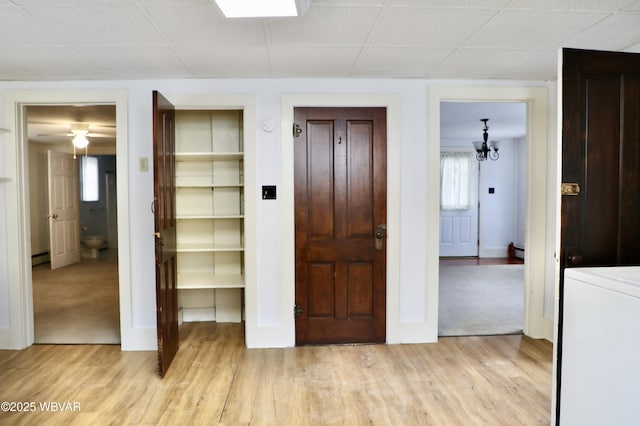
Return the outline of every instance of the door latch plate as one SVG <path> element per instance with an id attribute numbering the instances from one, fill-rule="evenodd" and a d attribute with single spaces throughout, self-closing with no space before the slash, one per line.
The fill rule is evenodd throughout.
<path id="1" fill-rule="evenodd" d="M 561 183 L 561 195 L 570 195 L 574 196 L 579 194 L 581 190 L 580 185 L 577 183 Z"/>

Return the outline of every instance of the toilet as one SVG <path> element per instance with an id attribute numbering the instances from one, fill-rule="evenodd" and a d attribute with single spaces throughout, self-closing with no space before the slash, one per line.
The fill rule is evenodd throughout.
<path id="1" fill-rule="evenodd" d="M 104 237 L 100 236 L 87 236 L 81 241 L 89 250 L 90 248 L 90 253 L 89 257 L 94 259 L 99 257 L 99 249 L 103 248 L 104 241 Z"/>

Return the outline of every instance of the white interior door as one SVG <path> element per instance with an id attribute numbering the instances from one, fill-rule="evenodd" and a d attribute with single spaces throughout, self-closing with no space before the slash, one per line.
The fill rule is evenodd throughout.
<path id="1" fill-rule="evenodd" d="M 462 210 L 461 209 L 451 210 L 440 210 L 440 256 L 447 257 L 465 257 L 478 256 L 478 217 L 479 213 L 478 204 L 478 184 L 479 172 L 478 163 L 475 159 L 471 161 L 470 176 L 470 208 Z"/>
<path id="2" fill-rule="evenodd" d="M 51 262 L 51 269 L 55 269 L 75 263 L 80 262 L 79 219 L 79 190 L 78 165 L 73 155 L 49 150 L 48 155 L 49 211 L 50 254 Z"/>

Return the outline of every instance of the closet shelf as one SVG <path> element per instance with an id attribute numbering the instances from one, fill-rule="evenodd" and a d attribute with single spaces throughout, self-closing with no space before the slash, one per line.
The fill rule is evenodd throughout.
<path id="1" fill-rule="evenodd" d="M 207 220 L 242 219 L 245 217 L 241 214 L 217 215 L 207 214 L 198 215 L 195 214 L 191 215 L 180 215 L 176 216 L 176 220 Z"/>
<path id="2" fill-rule="evenodd" d="M 179 272 L 177 276 L 178 282 L 178 289 L 205 289 L 228 288 L 245 288 L 244 275 L 220 275 L 210 272 Z"/>
<path id="3" fill-rule="evenodd" d="M 243 152 L 176 152 L 175 157 L 177 161 L 198 161 L 215 160 L 228 161 L 243 160 Z"/>
<path id="4" fill-rule="evenodd" d="M 239 245 L 226 245 L 200 244 L 179 244 L 176 249 L 178 253 L 195 253 L 218 252 L 238 252 L 245 251 L 243 247 Z"/>

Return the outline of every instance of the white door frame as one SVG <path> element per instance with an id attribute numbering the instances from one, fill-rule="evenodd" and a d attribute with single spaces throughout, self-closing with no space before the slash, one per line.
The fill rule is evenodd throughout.
<path id="1" fill-rule="evenodd" d="M 445 101 L 525 102 L 527 106 L 527 137 L 526 209 L 525 284 L 525 303 L 524 334 L 536 338 L 553 339 L 553 320 L 544 318 L 546 233 L 547 225 L 547 149 L 548 142 L 547 111 L 547 89 L 543 87 L 463 86 L 435 86 L 429 88 L 428 120 L 429 128 L 429 138 L 427 144 L 427 210 L 426 221 L 428 229 L 439 229 L 439 192 L 440 102 Z M 435 232 L 428 236 L 426 252 L 428 310 L 436 316 L 438 311 L 439 267 L 439 238 Z"/>
<path id="2" fill-rule="evenodd" d="M 291 132 L 295 107 L 387 107 L 387 220 L 388 232 L 387 237 L 386 292 L 386 343 L 398 343 L 402 340 L 403 328 L 400 319 L 399 305 L 400 291 L 400 145 L 400 98 L 393 94 L 316 94 L 294 95 L 283 95 L 281 103 L 282 124 L 282 212 L 283 282 L 287 284 L 282 289 L 282 326 L 279 337 L 285 346 L 295 346 L 295 323 L 294 316 L 290 314 L 295 302 L 295 238 L 294 215 L 295 211 L 294 194 L 294 163 L 293 146 L 294 140 Z"/>
<path id="3" fill-rule="evenodd" d="M 8 349 L 22 349 L 33 344 L 34 338 L 30 230 L 28 144 L 26 131 L 25 106 L 31 105 L 100 104 L 116 104 L 116 139 L 118 202 L 118 246 L 121 347 L 136 346 L 132 319 L 131 296 L 130 234 L 129 229 L 129 193 L 128 186 L 129 174 L 127 117 L 128 91 L 119 89 L 113 90 L 7 91 L 4 95 L 4 122 L 11 132 L 5 135 L 5 171 L 7 176 L 16 176 L 5 184 L 6 204 L 15 208 L 7 209 L 7 245 L 13 249 L 8 251 L 8 263 L 10 324 L 10 328 L 0 330 L 0 347 Z"/>

